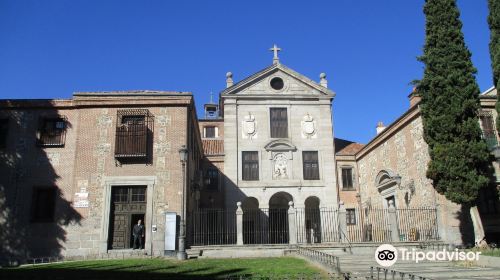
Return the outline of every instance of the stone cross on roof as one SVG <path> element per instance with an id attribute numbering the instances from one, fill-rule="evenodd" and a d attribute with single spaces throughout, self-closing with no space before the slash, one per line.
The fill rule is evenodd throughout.
<path id="1" fill-rule="evenodd" d="M 274 55 L 273 60 L 273 64 L 277 64 L 279 62 L 278 53 L 280 50 L 281 52 L 281 48 L 280 48 L 276 46 L 278 45 L 274 44 L 273 48 L 268 49 L 271 51 L 273 51 Z"/>

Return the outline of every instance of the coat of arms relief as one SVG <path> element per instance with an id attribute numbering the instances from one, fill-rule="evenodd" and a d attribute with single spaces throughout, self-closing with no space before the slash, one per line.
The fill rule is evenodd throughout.
<path id="1" fill-rule="evenodd" d="M 274 179 L 288 179 L 288 160 L 285 154 L 281 153 L 277 153 L 274 157 L 273 180 Z"/>
<path id="2" fill-rule="evenodd" d="M 242 122 L 242 138 L 244 139 L 248 139 L 252 140 L 257 138 L 257 123 L 255 119 L 255 116 L 253 115 L 249 112 L 248 115 L 245 116 L 243 121 Z"/>
<path id="3" fill-rule="evenodd" d="M 303 117 L 302 123 L 301 121 L 302 134 L 302 138 L 308 138 L 306 139 L 316 138 L 317 134 L 316 133 L 316 122 L 312 116 L 308 113 Z"/>

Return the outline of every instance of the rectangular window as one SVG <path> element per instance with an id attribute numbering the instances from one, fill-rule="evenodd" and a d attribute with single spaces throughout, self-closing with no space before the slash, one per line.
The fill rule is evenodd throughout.
<path id="1" fill-rule="evenodd" d="M 147 159 L 149 141 L 152 137 L 153 118 L 147 109 L 132 109 L 128 110 L 118 110 L 117 115 L 117 121 L 115 145 L 115 158 L 119 158 L 122 163 L 126 159 Z"/>
<path id="2" fill-rule="evenodd" d="M 215 132 L 216 130 L 214 126 L 208 126 L 206 127 L 205 128 L 205 138 L 215 138 L 216 136 L 216 132 Z"/>
<path id="3" fill-rule="evenodd" d="M 131 202 L 145 202 L 146 200 L 146 188 L 140 187 L 138 188 L 136 187 L 131 189 Z"/>
<path id="4" fill-rule="evenodd" d="M 491 149 L 497 146 L 498 142 L 497 144 L 496 132 L 492 114 L 489 112 L 482 111 L 481 113 L 480 111 L 480 118 L 483 135 L 484 138 L 489 148 Z"/>
<path id="5" fill-rule="evenodd" d="M 353 183 L 352 168 L 341 168 L 342 178 L 342 186 L 344 190 L 353 190 L 354 188 Z"/>
<path id="6" fill-rule="evenodd" d="M 271 108 L 270 111 L 270 120 L 271 134 L 271 138 L 287 138 L 288 136 L 288 130 L 287 109 L 285 108 Z"/>
<path id="7" fill-rule="evenodd" d="M 346 209 L 346 221 L 348 225 L 355 225 L 356 223 L 356 213 L 354 208 L 350 208 L 352 209 Z"/>
<path id="8" fill-rule="evenodd" d="M 32 217 L 31 222 L 53 222 L 54 220 L 55 205 L 56 193 L 56 188 L 36 188 L 33 190 L 32 207 Z"/>
<path id="9" fill-rule="evenodd" d="M 6 148 L 7 144 L 8 123 L 8 119 L 0 119 L 0 149 L 2 149 Z"/>
<path id="10" fill-rule="evenodd" d="M 242 179 L 245 180 L 259 180 L 259 167 L 258 152 L 254 151 L 250 151 L 252 152 L 242 152 Z"/>
<path id="11" fill-rule="evenodd" d="M 66 127 L 66 117 L 57 117 L 55 118 L 45 118 L 41 119 L 37 135 L 37 145 L 43 147 L 63 147 L 65 143 Z"/>
<path id="12" fill-rule="evenodd" d="M 319 180 L 319 171 L 318 156 L 318 152 L 316 151 L 303 151 L 302 155 L 303 157 L 303 174 L 304 180 Z"/>
<path id="13" fill-rule="evenodd" d="M 217 169 L 213 168 L 209 169 L 207 171 L 206 177 L 208 181 L 207 182 L 207 189 L 212 190 L 216 190 L 218 189 L 219 179 L 219 173 Z"/>

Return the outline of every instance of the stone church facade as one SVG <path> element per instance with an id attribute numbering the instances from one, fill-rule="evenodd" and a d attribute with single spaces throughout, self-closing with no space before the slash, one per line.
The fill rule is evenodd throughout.
<path id="1" fill-rule="evenodd" d="M 481 194 L 478 211 L 468 213 L 435 192 L 425 173 L 429 156 L 423 136 L 418 97 L 411 94 L 409 110 L 387 127 L 380 124 L 375 137 L 365 145 L 334 137 L 332 104 L 336 95 L 328 86 L 326 75 L 322 73 L 317 83 L 280 63 L 275 46 L 273 64 L 235 84 L 232 73 L 226 74 L 226 88 L 220 92 L 218 103 L 212 101 L 204 106 L 204 115 L 197 114 L 192 93 L 183 92 L 145 91 L 84 92 L 74 94 L 71 100 L 0 100 L 0 220 L 1 254 L 20 259 L 47 256 L 90 256 L 130 249 L 133 245 L 130 231 L 139 218 L 145 223 L 144 253 L 157 256 L 168 254 L 179 249 L 180 221 L 185 220 L 187 246 L 232 245 L 283 243 L 302 244 L 319 243 L 338 244 L 344 242 L 385 242 L 428 241 L 460 244 L 471 227 L 492 241 L 500 234 L 499 204 L 495 194 L 496 180 L 492 177 L 492 187 Z M 481 95 L 480 123 L 486 139 L 497 159 L 498 134 L 494 128 L 496 90 L 492 89 Z M 179 151 L 184 147 L 189 151 L 184 170 Z M 480 213 L 480 220 L 469 221 L 471 214 Z M 492 165 L 499 171 L 496 160 Z"/>

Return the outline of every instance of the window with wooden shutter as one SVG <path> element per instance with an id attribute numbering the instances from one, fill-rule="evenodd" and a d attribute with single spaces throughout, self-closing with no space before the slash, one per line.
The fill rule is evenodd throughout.
<path id="1" fill-rule="evenodd" d="M 342 186 L 344 190 L 353 190 L 354 188 L 353 181 L 352 168 L 348 167 L 347 168 L 343 168 L 341 169 L 342 177 Z"/>
<path id="2" fill-rule="evenodd" d="M 216 130 L 214 126 L 206 126 L 205 129 L 205 138 L 215 138 L 216 136 L 215 130 L 216 132 Z"/>
<path id="3" fill-rule="evenodd" d="M 245 180 L 259 180 L 259 169 L 258 152 L 254 151 L 249 151 L 245 152 L 242 152 L 242 179 Z"/>
<path id="4" fill-rule="evenodd" d="M 305 151 L 302 153 L 303 157 L 303 174 L 304 180 L 319 180 L 319 171 L 318 156 L 318 152 L 316 151 Z"/>
<path id="5" fill-rule="evenodd" d="M 271 108 L 270 111 L 270 120 L 271 134 L 271 138 L 287 138 L 288 136 L 288 130 L 287 109 L 285 108 Z"/>
<path id="6" fill-rule="evenodd" d="M 488 147 L 491 149 L 497 146 L 496 130 L 491 112 L 485 111 L 481 111 L 479 115 L 480 118 L 483 135 L 484 138 L 487 143 Z"/>
<path id="7" fill-rule="evenodd" d="M 356 223 L 356 212 L 354 208 L 350 208 L 352 209 L 346 209 L 346 223 L 349 225 L 355 225 Z"/>

